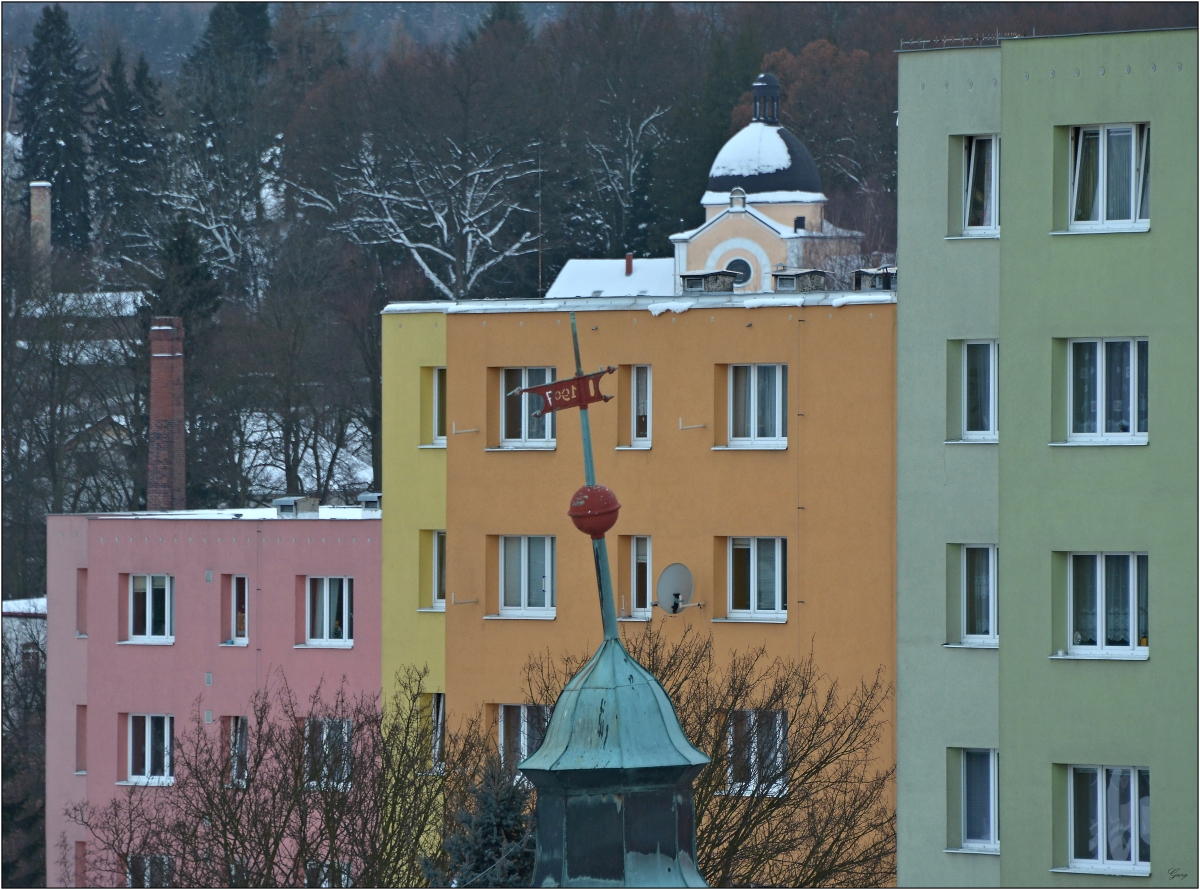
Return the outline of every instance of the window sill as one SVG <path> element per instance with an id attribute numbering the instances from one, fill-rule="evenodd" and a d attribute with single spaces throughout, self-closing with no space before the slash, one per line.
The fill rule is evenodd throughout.
<path id="1" fill-rule="evenodd" d="M 88 771 L 84 770 L 78 770 L 76 771 L 75 771 L 74 775 L 79 776 L 86 776 Z"/>
<path id="2" fill-rule="evenodd" d="M 142 646 L 167 646 L 174 645 L 175 637 L 167 637 L 166 638 L 142 639 L 135 640 L 133 639 L 116 641 L 118 645 Z"/>
<path id="3" fill-rule="evenodd" d="M 647 615 L 635 615 L 621 616 L 618 618 L 618 622 L 628 622 L 643 623 L 651 621 L 651 617 L 648 613 Z"/>
<path id="4" fill-rule="evenodd" d="M 647 451 L 651 450 L 651 444 L 647 443 L 648 444 L 642 444 L 622 446 L 616 446 L 615 450 L 620 451 Z"/>
<path id="5" fill-rule="evenodd" d="M 446 612 L 444 604 L 440 606 L 421 607 L 416 610 L 419 613 L 442 613 Z"/>
<path id="6" fill-rule="evenodd" d="M 551 441 L 545 444 L 535 444 L 531 443 L 523 444 L 506 444 L 499 446 L 491 446 L 484 449 L 487 452 L 537 451 L 552 451 L 556 449 L 556 442 Z"/>
<path id="7" fill-rule="evenodd" d="M 1071 440 L 1047 443 L 1052 447 L 1092 447 L 1115 446 L 1121 447 L 1134 446 L 1145 446 L 1149 444 L 1148 439 L 1118 439 Z"/>
<path id="8" fill-rule="evenodd" d="M 945 440 L 944 444 L 948 445 L 953 444 L 970 444 L 974 445 L 981 444 L 998 444 L 998 436 L 987 438 L 969 438 L 950 440 Z"/>
<path id="9" fill-rule="evenodd" d="M 235 648 L 243 648 L 248 647 L 249 642 L 248 639 L 239 639 L 237 640 L 226 640 L 219 644 L 220 647 Z"/>
<path id="10" fill-rule="evenodd" d="M 1149 223 L 1138 225 L 1106 226 L 1099 226 L 1092 228 L 1082 228 L 1052 231 L 1048 233 L 1052 236 L 1071 235 L 1105 234 L 1124 233 L 1146 233 L 1150 231 Z"/>
<path id="11" fill-rule="evenodd" d="M 85 633 L 81 633 L 77 631 L 75 635 L 75 639 L 88 639 L 88 635 Z"/>
<path id="12" fill-rule="evenodd" d="M 347 650 L 353 648 L 353 641 L 347 642 L 341 642 L 333 641 L 329 642 L 323 641 L 310 641 L 304 644 L 294 644 L 293 649 L 342 649 Z"/>
<path id="13" fill-rule="evenodd" d="M 999 856 L 1000 852 L 999 847 L 991 848 L 975 848 L 962 847 L 958 848 L 947 848 L 943 850 L 944 853 L 965 854 Z"/>
<path id="14" fill-rule="evenodd" d="M 943 239 L 949 241 L 964 240 L 999 240 L 1000 236 L 1000 231 L 982 231 L 978 233 L 967 233 L 957 236 L 947 236 Z"/>
<path id="15" fill-rule="evenodd" d="M 712 618 L 711 621 L 715 623 L 764 623 L 783 624 L 787 622 L 787 613 L 777 615 L 773 614 L 768 614 L 749 616 L 729 616 L 721 618 Z"/>
<path id="16" fill-rule="evenodd" d="M 432 449 L 443 450 L 447 447 L 445 442 L 437 443 L 419 444 L 417 449 Z"/>
<path id="17" fill-rule="evenodd" d="M 137 778 L 117 781 L 116 786 L 170 786 L 174 784 L 174 777 L 141 777 Z"/>
<path id="18" fill-rule="evenodd" d="M 1066 652 L 1062 654 L 1053 654 L 1047 657 L 1052 660 L 1088 660 L 1111 661 L 1148 661 L 1149 657 L 1148 648 L 1124 652 L 1107 651 L 1103 652 Z"/>
<path id="19" fill-rule="evenodd" d="M 777 441 L 765 441 L 742 444 L 738 443 L 721 446 L 713 446 L 711 450 L 748 451 L 763 451 L 786 450 L 789 442 L 785 439 Z"/>
<path id="20" fill-rule="evenodd" d="M 1083 874 L 1140 877 L 1150 877 L 1151 873 L 1149 869 L 1143 870 L 1137 870 L 1126 868 L 1118 868 L 1098 866 L 1077 866 L 1051 868 L 1049 872 L 1056 873 Z"/>
<path id="21" fill-rule="evenodd" d="M 943 648 L 978 649 L 998 650 L 999 646 L 998 640 L 991 642 L 970 642 L 948 643 L 942 644 Z"/>
<path id="22" fill-rule="evenodd" d="M 529 613 L 511 614 L 492 614 L 483 616 L 484 620 L 539 620 L 543 621 L 555 619 L 556 615 L 554 611 L 551 611 L 546 614 L 533 614 Z"/>

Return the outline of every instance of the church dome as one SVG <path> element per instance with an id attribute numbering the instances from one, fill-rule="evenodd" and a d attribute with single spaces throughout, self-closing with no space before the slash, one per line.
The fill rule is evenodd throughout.
<path id="1" fill-rule="evenodd" d="M 800 140 L 778 122 L 778 105 L 779 83 L 773 75 L 763 74 L 754 82 L 754 118 L 749 124 L 733 136 L 720 150 L 710 170 L 708 192 L 725 193 L 739 187 L 749 195 L 767 192 L 794 192 L 821 193 L 820 173 L 812 156 Z"/>

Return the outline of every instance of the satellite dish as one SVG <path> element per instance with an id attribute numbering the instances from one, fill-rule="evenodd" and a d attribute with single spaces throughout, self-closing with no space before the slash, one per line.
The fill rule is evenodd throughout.
<path id="1" fill-rule="evenodd" d="M 669 614 L 677 614 L 690 604 L 694 589 L 693 576 L 687 566 L 681 563 L 674 563 L 665 568 L 661 574 L 656 587 L 656 604 Z"/>

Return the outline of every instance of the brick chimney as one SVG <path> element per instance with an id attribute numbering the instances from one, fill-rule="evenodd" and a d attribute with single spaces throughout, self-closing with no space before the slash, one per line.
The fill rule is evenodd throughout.
<path id="1" fill-rule="evenodd" d="M 182 319 L 177 317 L 153 317 L 149 326 L 150 361 L 147 511 L 184 510 L 186 492 L 183 357 L 183 332 Z"/>
<path id="2" fill-rule="evenodd" d="M 47 181 L 33 181 L 29 183 L 30 195 L 30 240 L 32 253 L 31 257 L 35 283 L 44 288 L 49 287 L 51 240 L 51 183 Z"/>
<path id="3" fill-rule="evenodd" d="M 625 256 L 625 274 L 627 277 L 632 275 L 633 267 L 633 253 L 627 252 Z"/>

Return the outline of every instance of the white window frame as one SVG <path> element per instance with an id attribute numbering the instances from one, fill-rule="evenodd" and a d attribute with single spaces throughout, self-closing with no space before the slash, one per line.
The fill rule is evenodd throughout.
<path id="1" fill-rule="evenodd" d="M 727 412 L 728 448 L 747 448 L 782 449 L 787 447 L 788 377 L 788 367 L 786 363 L 766 364 L 730 364 L 728 374 L 728 407 Z M 760 368 L 775 368 L 775 402 L 774 411 L 777 436 L 761 436 L 757 433 L 759 417 L 758 410 L 758 378 Z M 750 377 L 749 398 L 750 403 L 749 436 L 735 436 L 735 375 L 738 368 L 748 368 Z"/>
<path id="2" fill-rule="evenodd" d="M 173 644 L 175 640 L 175 580 L 173 575 L 162 573 L 137 573 L 129 575 L 129 598 L 128 603 L 129 615 L 128 642 L 134 643 L 165 644 Z M 164 578 L 166 582 L 164 634 L 152 634 L 154 622 L 153 593 L 154 578 Z M 145 634 L 135 634 L 135 591 L 136 581 L 140 578 L 145 579 L 146 588 L 144 594 L 146 599 L 145 620 Z"/>
<path id="3" fill-rule="evenodd" d="M 771 796 L 777 796 L 787 793 L 787 747 L 788 723 L 786 710 L 764 709 L 738 709 L 730 713 L 726 728 L 728 757 L 727 768 L 727 787 L 730 794 L 745 795 L 761 793 Z M 759 737 L 758 724 L 767 714 L 775 724 L 776 746 L 776 764 L 781 774 L 768 785 L 763 785 L 764 780 L 759 774 L 760 760 L 758 745 Z M 738 746 L 735 739 L 734 728 L 735 715 L 743 715 L 748 727 L 748 741 L 744 747 Z M 744 753 L 750 775 L 749 781 L 740 781 L 734 776 L 735 758 Z"/>
<path id="4" fill-rule="evenodd" d="M 1067 611 L 1068 655 L 1095 658 L 1148 658 L 1148 626 L 1146 639 L 1147 645 L 1143 646 L 1137 633 L 1139 621 L 1138 606 L 1139 557 L 1144 557 L 1148 574 L 1148 553 L 1132 551 L 1073 551 L 1068 554 L 1067 591 Z M 1130 646 L 1107 645 L 1105 598 L 1107 563 L 1107 556 L 1128 557 L 1129 619 Z M 1096 589 L 1095 593 L 1096 629 L 1096 645 L 1082 645 L 1074 643 L 1075 631 L 1075 597 L 1074 590 L 1076 556 L 1096 559 Z M 1147 614 L 1149 603 L 1149 592 L 1147 588 Z"/>
<path id="5" fill-rule="evenodd" d="M 350 576 L 307 576 L 306 581 L 305 612 L 306 632 L 306 645 L 312 647 L 339 648 L 353 648 L 353 638 L 354 579 Z M 331 636 L 332 620 L 329 580 L 342 580 L 345 603 L 345 611 L 341 637 Z M 323 615 L 321 635 L 315 637 L 313 625 L 313 601 L 314 593 L 313 582 L 319 582 L 320 586 L 319 596 Z"/>
<path id="6" fill-rule="evenodd" d="M 962 752 L 962 762 L 961 849 L 987 852 L 999 852 L 999 838 L 998 821 L 999 817 L 998 800 L 998 751 L 994 749 L 980 749 L 964 748 Z M 988 755 L 989 779 L 988 789 L 989 823 L 989 837 L 984 839 L 968 839 L 968 794 L 967 753 L 984 753 Z"/>
<path id="7" fill-rule="evenodd" d="M 173 764 L 173 715 L 161 713 L 129 713 L 127 720 L 127 784 L 150 785 L 174 785 Z M 153 724 L 154 719 L 164 719 L 164 765 L 162 774 L 150 774 Z M 134 753 L 136 742 L 134 730 L 134 718 L 144 718 L 144 725 L 141 742 L 143 746 L 143 765 L 146 772 L 140 774 L 134 773 Z"/>
<path id="8" fill-rule="evenodd" d="M 630 536 L 630 599 L 629 618 L 650 619 L 654 598 L 653 581 L 652 543 L 651 536 L 635 536 Z M 646 550 L 645 568 L 646 576 L 646 602 L 644 607 L 639 607 L 637 600 L 638 570 L 638 542 L 644 542 Z"/>
<path id="9" fill-rule="evenodd" d="M 233 787 L 245 787 L 247 778 L 248 764 L 249 722 L 247 716 L 231 716 L 230 721 L 230 780 Z"/>
<path id="10" fill-rule="evenodd" d="M 998 441 L 998 418 L 997 414 L 998 404 L 997 388 L 998 372 L 998 340 L 968 340 L 963 342 L 962 361 L 962 440 L 967 441 L 994 442 Z M 968 430 L 969 406 L 969 353 L 972 346 L 987 346 L 989 350 L 988 373 L 988 423 L 989 429 L 981 430 Z"/>
<path id="11" fill-rule="evenodd" d="M 445 611 L 446 605 L 446 581 L 445 577 L 446 537 L 446 530 L 434 530 L 432 537 L 432 548 L 431 561 L 432 573 L 431 606 L 434 610 Z"/>
<path id="12" fill-rule="evenodd" d="M 652 367 L 648 365 L 634 365 L 631 370 L 630 427 L 630 439 L 631 447 L 638 448 L 650 448 L 652 439 L 653 395 Z M 637 423 L 638 415 L 638 379 L 640 374 L 644 374 L 646 382 L 646 432 L 644 436 L 639 436 Z"/>
<path id="13" fill-rule="evenodd" d="M 126 887 L 132 888 L 171 887 L 173 882 L 173 859 L 170 855 L 160 854 L 134 854 L 129 857 L 126 868 Z M 160 884 L 152 883 L 152 865 L 154 861 L 163 866 L 167 876 L 165 882 Z M 135 865 L 137 870 L 141 874 L 135 874 Z"/>
<path id="14" fill-rule="evenodd" d="M 963 645 L 989 648 L 999 646 L 997 619 L 998 615 L 997 594 L 998 566 L 998 546 L 989 544 L 966 544 L 962 546 L 961 572 L 962 570 L 961 638 Z M 968 584 L 968 564 L 967 551 L 971 549 L 985 549 L 988 553 L 988 624 L 990 632 L 982 635 L 969 633 L 967 621 L 969 589 Z"/>
<path id="15" fill-rule="evenodd" d="M 1096 124 L 1071 127 L 1069 157 L 1070 175 L 1068 231 L 1146 231 L 1149 227 L 1149 207 L 1146 216 L 1141 216 L 1142 193 L 1146 186 L 1150 133 L 1150 124 L 1140 123 Z M 1131 219 L 1110 221 L 1106 219 L 1107 201 L 1108 133 L 1121 130 L 1131 130 L 1133 135 L 1130 169 Z M 1098 132 L 1098 185 L 1096 194 L 1098 220 L 1075 221 L 1079 183 L 1079 166 L 1083 156 L 1080 150 L 1081 134 L 1091 131 Z"/>
<path id="16" fill-rule="evenodd" d="M 313 888 L 348 888 L 353 887 L 353 876 L 350 864 L 345 862 L 315 861 L 308 861 L 305 867 L 305 886 Z M 335 865 L 339 883 L 333 883 L 333 874 L 335 870 Z"/>
<path id="17" fill-rule="evenodd" d="M 556 572 L 556 537 L 551 535 L 506 535 L 499 538 L 499 614 L 503 616 L 518 617 L 553 618 L 556 614 L 555 576 Z M 546 606 L 532 606 L 528 605 L 529 576 L 529 552 L 531 538 L 542 538 L 546 549 L 545 562 L 547 573 L 543 578 L 543 586 L 546 602 Z M 520 572 L 521 606 L 509 606 L 505 604 L 506 556 L 505 542 L 513 539 L 520 540 L 521 562 Z"/>
<path id="18" fill-rule="evenodd" d="M 728 617 L 737 620 L 747 620 L 786 621 L 787 613 L 787 537 L 777 537 L 729 536 L 727 540 L 727 567 Z M 758 541 L 775 541 L 775 576 L 777 580 L 774 609 L 759 609 L 757 600 L 758 572 Z M 751 553 L 749 583 L 749 609 L 738 609 L 734 607 L 734 550 L 736 541 L 749 541 Z"/>
<path id="19" fill-rule="evenodd" d="M 444 769 L 445 738 L 446 722 L 445 692 L 433 692 L 430 697 L 432 738 L 431 743 L 431 758 L 435 769 Z"/>
<path id="20" fill-rule="evenodd" d="M 309 717 L 305 725 L 305 774 L 307 787 L 311 790 L 350 790 L 352 779 L 351 774 L 353 754 L 353 723 L 349 718 Z M 315 727 L 319 727 L 321 735 L 320 743 L 324 751 L 320 775 L 314 775 L 312 760 L 310 754 Z M 342 750 L 345 756 L 341 764 L 331 764 L 330 759 L 330 744 L 331 730 L 342 735 Z M 330 775 L 331 768 L 339 770 L 337 775 Z"/>
<path id="21" fill-rule="evenodd" d="M 442 403 L 447 390 L 446 381 L 447 367 L 434 367 L 432 377 L 432 444 L 436 445 L 445 446 L 447 441 L 446 434 L 448 423 L 445 410 Z"/>
<path id="22" fill-rule="evenodd" d="M 518 764 L 504 763 L 505 767 L 511 767 L 515 770 L 518 765 L 534 753 L 536 749 L 531 750 L 531 741 L 530 724 L 532 720 L 545 720 L 541 738 L 538 742 L 538 747 L 544 740 L 553 711 L 553 707 L 549 705 L 504 704 L 499 705 L 498 724 L 499 745 L 502 757 L 507 757 L 508 743 L 506 724 L 506 713 L 513 709 L 519 710 L 519 736 L 515 746 L 519 756 Z"/>
<path id="23" fill-rule="evenodd" d="M 1138 353 L 1140 343 L 1146 343 L 1148 377 L 1148 337 L 1115 337 L 1103 338 L 1093 337 L 1089 338 L 1074 338 L 1067 341 L 1067 440 L 1074 443 L 1091 444 L 1142 444 L 1148 441 L 1148 380 L 1146 381 L 1147 403 L 1146 430 L 1138 430 L 1139 401 L 1141 384 Z M 1129 402 L 1130 432 L 1108 432 L 1104 431 L 1107 396 L 1107 346 L 1111 343 L 1129 343 Z M 1095 412 L 1095 432 L 1074 432 L 1075 380 L 1075 348 L 1078 344 L 1097 344 Z"/>
<path id="24" fill-rule="evenodd" d="M 982 134 L 964 137 L 963 234 L 969 236 L 994 237 L 1000 233 L 999 210 L 999 195 L 1000 137 L 996 134 Z M 974 185 L 974 156 L 979 142 L 991 142 L 991 178 L 989 199 L 993 219 L 991 224 L 974 226 L 969 224 L 971 205 L 971 196 Z"/>
<path id="25" fill-rule="evenodd" d="M 230 596 L 230 643 L 234 645 L 247 646 L 249 642 L 249 613 L 250 597 L 249 578 L 245 575 L 235 575 L 231 577 Z M 241 634 L 238 633 L 237 619 L 238 615 L 237 605 L 239 581 L 243 582 L 245 599 L 244 625 Z"/>
<path id="26" fill-rule="evenodd" d="M 1149 783 L 1149 768 L 1144 766 L 1101 764 L 1069 765 L 1067 794 L 1068 808 L 1068 822 L 1067 829 L 1069 870 L 1126 875 L 1149 875 L 1151 867 L 1151 861 L 1141 861 L 1139 848 L 1141 815 L 1138 790 L 1139 773 L 1145 771 Z M 1108 858 L 1109 834 L 1107 823 L 1108 808 L 1106 799 L 1108 794 L 1106 778 L 1108 770 L 1130 770 L 1131 789 L 1130 822 L 1130 860 L 1116 860 Z M 1077 858 L 1075 854 L 1075 779 L 1076 771 L 1097 771 L 1097 845 L 1098 859 Z"/>
<path id="27" fill-rule="evenodd" d="M 527 388 L 531 385 L 529 381 L 531 371 L 546 371 L 546 380 L 535 385 L 542 385 L 556 381 L 556 368 L 549 366 L 530 366 L 526 367 L 506 367 L 501 370 L 500 414 L 501 436 L 501 448 L 531 449 L 552 449 L 556 447 L 556 412 L 550 412 L 542 418 L 546 425 L 545 436 L 530 436 L 529 431 L 529 423 L 532 411 L 541 408 L 545 401 L 535 394 L 524 393 L 519 396 L 522 407 L 520 436 L 513 436 L 507 426 L 506 401 L 515 390 Z M 520 387 L 510 387 L 507 382 L 510 372 L 520 372 Z"/>

